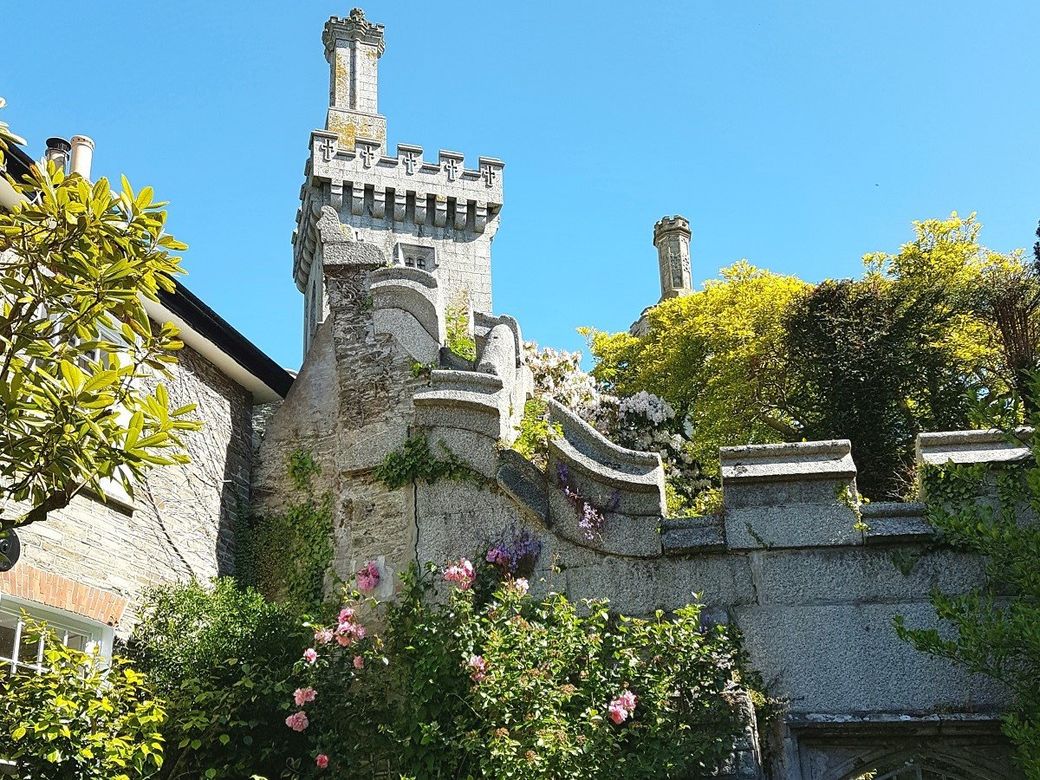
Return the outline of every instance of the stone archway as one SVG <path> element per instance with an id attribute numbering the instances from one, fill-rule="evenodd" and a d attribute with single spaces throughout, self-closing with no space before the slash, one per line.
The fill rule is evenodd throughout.
<path id="1" fill-rule="evenodd" d="M 1006 780 L 1005 770 L 982 765 L 971 756 L 959 753 L 908 751 L 870 755 L 862 755 L 848 762 L 842 767 L 836 767 L 830 778 L 834 780 Z"/>

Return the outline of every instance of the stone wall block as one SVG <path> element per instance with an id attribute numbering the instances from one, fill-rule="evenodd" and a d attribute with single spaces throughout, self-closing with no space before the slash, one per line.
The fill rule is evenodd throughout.
<path id="1" fill-rule="evenodd" d="M 862 535 L 855 527 L 858 518 L 853 505 L 858 499 L 855 482 L 856 470 L 848 440 L 770 445 L 755 445 L 721 448 L 720 453 L 727 543 L 731 549 L 746 549 L 855 544 L 862 541 Z"/>

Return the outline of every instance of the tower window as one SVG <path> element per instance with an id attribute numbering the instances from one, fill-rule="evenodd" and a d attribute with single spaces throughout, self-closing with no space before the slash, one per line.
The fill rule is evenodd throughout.
<path id="1" fill-rule="evenodd" d="M 435 247 L 409 244 L 397 243 L 394 253 L 396 263 L 403 266 L 433 272 L 437 267 Z"/>

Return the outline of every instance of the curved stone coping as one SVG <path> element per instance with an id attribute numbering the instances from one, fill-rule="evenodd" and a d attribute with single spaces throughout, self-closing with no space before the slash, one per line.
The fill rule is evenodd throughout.
<path id="1" fill-rule="evenodd" d="M 393 277 L 372 283 L 370 289 L 374 309 L 396 308 L 403 310 L 412 315 L 431 337 L 439 343 L 443 342 L 442 326 L 436 294 L 436 287 L 431 288 L 412 279 Z"/>
<path id="2" fill-rule="evenodd" d="M 918 434 L 916 449 L 918 462 L 927 465 L 959 464 L 1013 462 L 1029 458 L 1031 454 L 1028 442 L 1034 432 L 1031 428 L 1023 426 L 1015 429 L 1012 441 L 1007 432 L 995 429 L 938 432 Z"/>
<path id="3" fill-rule="evenodd" d="M 636 483 L 646 478 L 656 484 L 656 476 L 648 477 L 651 473 L 662 469 L 660 457 L 657 453 L 640 452 L 616 445 L 562 404 L 551 398 L 546 400 L 552 421 L 559 424 L 563 431 L 566 449 L 574 451 L 580 460 L 596 464 L 607 473 L 616 473 L 619 479 L 634 478 Z"/>
<path id="4" fill-rule="evenodd" d="M 500 411 L 494 398 L 486 393 L 452 389 L 431 389 L 418 392 L 413 396 L 416 413 L 416 420 L 419 425 L 450 428 L 473 431 L 496 441 L 501 437 Z"/>
<path id="5" fill-rule="evenodd" d="M 666 519 L 661 522 L 662 545 L 665 553 L 677 554 L 675 553 L 718 551 L 726 549 L 725 524 L 723 515 L 703 516 Z"/>
<path id="6" fill-rule="evenodd" d="M 431 383 L 434 389 L 467 391 L 486 394 L 494 394 L 503 389 L 503 381 L 499 376 L 492 374 L 472 371 L 441 369 L 436 369 L 431 372 Z"/>
<path id="7" fill-rule="evenodd" d="M 513 316 L 504 314 L 496 316 L 485 312 L 473 311 L 474 326 L 485 331 L 482 335 L 482 339 L 498 325 L 506 325 L 512 332 L 515 346 L 517 367 L 526 363 L 523 345 L 523 338 L 519 323 Z"/>
<path id="8" fill-rule="evenodd" d="M 498 376 L 515 376 L 516 362 L 515 342 L 513 334 L 506 324 L 499 324 L 492 329 L 484 342 L 484 346 L 477 365 L 477 371 Z"/>
<path id="9" fill-rule="evenodd" d="M 791 479 L 837 479 L 855 477 L 857 470 L 851 455 L 851 442 L 846 439 L 808 442 L 756 445 L 746 445 L 720 448 L 722 483 L 731 482 L 777 481 Z"/>
<path id="10" fill-rule="evenodd" d="M 544 525 L 549 524 L 549 508 L 548 485 L 546 477 L 536 466 L 513 449 L 499 450 L 499 467 L 497 473 L 497 482 L 504 492 L 509 496 L 521 507 L 533 515 Z"/>
<path id="11" fill-rule="evenodd" d="M 926 508 L 923 503 L 883 502 L 861 504 L 860 515 L 867 528 L 864 534 L 864 542 L 868 544 L 876 544 L 915 541 L 926 541 L 934 537 L 935 533 L 926 516 Z"/>
<path id="12" fill-rule="evenodd" d="M 372 284 L 379 282 L 400 279 L 416 282 L 430 289 L 435 289 L 439 287 L 439 283 L 434 275 L 421 269 L 411 268 L 404 266 L 389 266 L 377 269 L 370 274 L 370 280 Z"/>
<path id="13" fill-rule="evenodd" d="M 593 458 L 578 449 L 565 438 L 556 438 L 549 441 L 550 454 L 557 459 L 565 461 L 568 466 L 596 482 L 615 488 L 623 492 L 640 493 L 658 492 L 662 489 L 663 471 L 659 461 L 651 468 L 646 468 L 639 472 L 620 468 Z"/>

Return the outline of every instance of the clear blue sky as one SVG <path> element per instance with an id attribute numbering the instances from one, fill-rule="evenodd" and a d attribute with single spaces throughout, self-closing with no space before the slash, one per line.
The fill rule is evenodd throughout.
<path id="1" fill-rule="evenodd" d="M 651 225 L 663 214 L 682 213 L 692 221 L 695 285 L 738 258 L 811 280 L 858 275 L 863 252 L 895 249 L 911 236 L 911 220 L 978 210 L 986 244 L 1002 251 L 1031 244 L 1040 211 L 1040 2 L 1009 2 L 723 2 L 446 2 L 369 0 L 366 15 L 386 26 L 387 49 L 380 65 L 380 108 L 389 121 L 389 142 L 419 143 L 434 160 L 439 147 L 504 158 L 506 203 L 494 249 L 495 309 L 519 317 L 527 337 L 570 349 L 582 345 L 576 326 L 622 329 L 659 295 Z M 302 300 L 292 283 L 290 238 L 310 130 L 323 125 L 329 80 L 320 37 L 325 18 L 348 13 L 350 3 L 179 0 L 172 2 L 63 2 L 5 4 L 0 94 L 8 99 L 7 119 L 38 156 L 47 135 L 90 134 L 97 142 L 94 171 L 152 185 L 171 205 L 171 231 L 189 244 L 187 285 L 288 368 L 299 365 Z"/>

